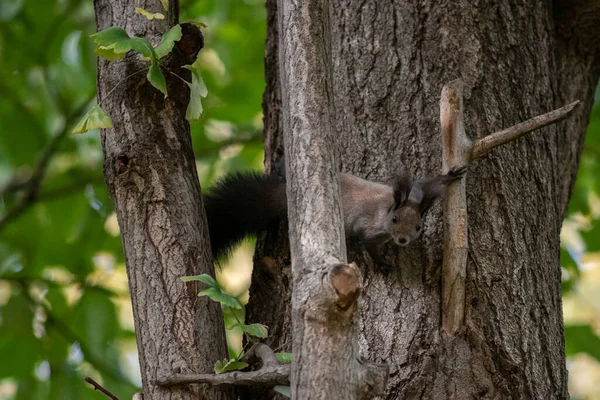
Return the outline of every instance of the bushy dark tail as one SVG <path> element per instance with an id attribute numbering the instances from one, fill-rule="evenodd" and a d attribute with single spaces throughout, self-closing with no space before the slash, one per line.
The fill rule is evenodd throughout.
<path id="1" fill-rule="evenodd" d="M 287 203 L 285 181 L 280 177 L 252 172 L 244 172 L 230 175 L 216 182 L 204 196 L 204 200 L 213 256 L 215 260 L 221 259 L 232 251 L 234 246 L 247 236 L 254 236 L 267 229 L 275 221 L 287 217 Z"/>

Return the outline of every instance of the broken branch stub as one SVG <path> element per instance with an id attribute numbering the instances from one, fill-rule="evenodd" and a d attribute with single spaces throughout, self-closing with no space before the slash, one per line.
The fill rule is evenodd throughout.
<path id="1" fill-rule="evenodd" d="M 442 169 L 445 174 L 452 168 L 467 166 L 471 161 L 484 155 L 492 149 L 515 140 L 528 133 L 566 118 L 571 114 L 579 103 L 578 100 L 556 110 L 532 118 L 526 121 L 476 140 L 474 142 L 469 139 L 464 129 L 463 112 L 463 82 L 458 79 L 445 85 L 442 90 L 440 104 L 440 117 L 442 141 Z M 462 328 L 464 322 L 466 275 L 468 248 L 468 223 L 466 193 L 466 172 L 462 178 L 449 185 L 444 204 L 444 250 L 442 270 L 442 330 L 453 335 Z"/>

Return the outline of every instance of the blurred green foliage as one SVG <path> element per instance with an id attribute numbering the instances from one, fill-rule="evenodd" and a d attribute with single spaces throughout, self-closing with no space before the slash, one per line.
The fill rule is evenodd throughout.
<path id="1" fill-rule="evenodd" d="M 95 103 L 96 60 L 89 35 L 96 32 L 92 0 L 1 0 L 0 8 L 0 399 L 103 399 L 103 395 L 90 389 L 83 381 L 85 374 L 96 378 L 121 398 L 130 398 L 140 385 L 129 301 L 125 279 L 122 250 L 111 204 L 103 183 L 101 150 L 98 131 L 76 136 L 69 133 L 83 113 Z M 181 0 L 181 21 L 196 20 L 209 26 L 204 30 L 206 47 L 201 53 L 200 65 L 208 92 L 201 121 L 192 125 L 192 134 L 202 186 L 206 187 L 217 176 L 233 170 L 261 168 L 263 155 L 261 136 L 261 103 L 264 86 L 263 65 L 265 30 L 264 0 Z M 566 245 L 560 257 L 565 272 L 564 289 L 566 294 L 576 290 L 583 254 L 600 250 L 600 230 L 598 206 L 600 167 L 600 100 L 597 96 L 579 173 L 567 219 L 585 222 L 577 224 L 575 234 L 583 245 Z M 566 327 L 568 355 L 585 352 L 598 359 L 598 337 L 589 325 L 581 324 Z M 236 320 L 234 315 L 225 315 L 229 324 Z"/>
<path id="2" fill-rule="evenodd" d="M 131 398 L 140 385 L 129 299 L 126 286 L 122 251 L 111 204 L 103 184 L 101 148 L 98 131 L 73 136 L 70 132 L 84 112 L 95 104 L 96 62 L 90 37 L 96 31 L 93 2 L 89 0 L 2 0 L 0 6 L 0 399 L 103 399 L 105 395 L 92 391 L 82 378 L 90 374 L 121 398 Z M 203 21 L 206 47 L 201 54 L 200 67 L 210 94 L 203 101 L 205 111 L 200 122 L 192 124 L 192 134 L 202 186 L 206 187 L 214 177 L 231 170 L 263 168 L 261 101 L 264 88 L 263 63 L 266 18 L 263 1 L 221 0 L 181 1 L 181 21 Z"/>

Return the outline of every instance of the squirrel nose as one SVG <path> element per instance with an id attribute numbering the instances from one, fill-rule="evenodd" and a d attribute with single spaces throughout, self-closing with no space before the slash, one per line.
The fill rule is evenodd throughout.
<path id="1" fill-rule="evenodd" d="M 408 238 L 404 237 L 399 237 L 398 240 L 398 244 L 404 246 L 408 244 Z"/>

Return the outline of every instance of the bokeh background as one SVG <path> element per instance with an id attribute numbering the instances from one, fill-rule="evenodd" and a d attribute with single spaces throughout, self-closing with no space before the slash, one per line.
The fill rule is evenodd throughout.
<path id="1" fill-rule="evenodd" d="M 96 31 L 92 0 L 0 0 L 0 399 L 103 399 L 103 395 L 90 389 L 83 381 L 85 375 L 93 376 L 121 398 L 129 398 L 141 387 L 131 308 L 117 223 L 103 183 L 101 147 L 97 130 L 78 136 L 70 133 L 76 122 L 95 101 L 96 61 L 89 36 Z M 207 188 L 214 179 L 234 170 L 263 169 L 261 100 L 265 84 L 263 62 L 266 18 L 263 0 L 180 0 L 182 21 L 194 20 L 205 24 L 206 47 L 201 53 L 202 74 L 208 89 L 202 120 L 192 124 L 192 136 L 202 188 Z M 563 295 L 570 392 L 573 399 L 600 399 L 600 188 L 600 93 L 598 89 L 577 181 L 562 232 Z M 247 302 L 253 242 L 246 242 L 217 277 L 228 292 Z M 230 352 L 240 351 L 240 332 L 229 331 Z"/>

